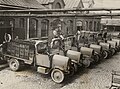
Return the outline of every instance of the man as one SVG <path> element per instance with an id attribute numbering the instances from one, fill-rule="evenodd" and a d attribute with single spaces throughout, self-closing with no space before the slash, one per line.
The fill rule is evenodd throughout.
<path id="1" fill-rule="evenodd" d="M 54 29 L 53 32 L 54 37 L 53 38 L 51 44 L 51 49 L 53 47 L 54 41 L 59 39 L 60 38 L 62 40 L 64 40 L 64 38 L 62 34 L 61 28 L 61 24 L 59 24 L 58 23 L 57 28 Z"/>
<path id="2" fill-rule="evenodd" d="M 100 29 L 100 34 L 103 34 L 103 29 Z"/>
<path id="3" fill-rule="evenodd" d="M 80 39 L 81 34 L 80 29 L 78 29 L 76 34 L 77 40 L 81 40 Z"/>
<path id="4" fill-rule="evenodd" d="M 107 37 L 107 28 L 104 28 L 103 37 L 103 39 L 106 39 Z"/>

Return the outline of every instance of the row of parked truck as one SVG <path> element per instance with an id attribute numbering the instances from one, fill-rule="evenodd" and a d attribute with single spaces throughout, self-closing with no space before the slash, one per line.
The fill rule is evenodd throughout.
<path id="1" fill-rule="evenodd" d="M 1 60 L 7 61 L 11 70 L 16 71 L 20 70 L 25 64 L 33 66 L 36 68 L 37 72 L 44 74 L 51 74 L 51 77 L 54 82 L 59 83 L 63 82 L 65 77 L 65 75 L 70 75 L 70 76 L 77 72 L 78 70 L 81 66 L 88 67 L 95 63 L 97 63 L 102 60 L 106 59 L 112 56 L 118 52 L 120 51 L 120 40 L 118 37 L 114 37 L 107 34 L 110 37 L 108 37 L 104 39 L 100 32 L 81 31 L 81 34 L 80 34 L 76 36 L 70 36 L 65 38 L 64 41 L 59 38 L 54 42 L 54 46 L 55 47 L 51 48 L 50 43 L 46 40 L 32 39 L 26 40 L 22 40 L 18 39 L 3 43 L 1 47 L 0 56 L 1 54 Z"/>

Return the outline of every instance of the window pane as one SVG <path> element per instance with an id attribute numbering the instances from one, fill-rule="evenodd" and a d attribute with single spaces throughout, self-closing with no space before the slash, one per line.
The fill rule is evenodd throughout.
<path id="1" fill-rule="evenodd" d="M 37 20 L 33 19 L 31 19 L 30 22 L 30 38 L 34 38 L 37 37 Z"/>
<path id="2" fill-rule="evenodd" d="M 55 9 L 61 9 L 61 7 L 60 3 L 57 3 L 55 7 Z"/>
<path id="3" fill-rule="evenodd" d="M 83 22 L 81 21 L 77 21 L 76 26 L 77 24 L 77 30 L 82 30 L 83 28 Z"/>
<path id="4" fill-rule="evenodd" d="M 71 21 L 68 21 L 67 34 L 69 35 L 73 34 L 73 21 L 69 20 Z"/>
<path id="5" fill-rule="evenodd" d="M 87 32 L 88 28 L 88 21 L 85 21 L 85 29 Z"/>
<path id="6" fill-rule="evenodd" d="M 94 21 L 94 31 L 96 31 L 96 26 L 97 28 L 96 24 L 96 21 Z"/>
<path id="7" fill-rule="evenodd" d="M 20 23 L 19 21 L 20 27 L 20 28 L 24 28 L 24 18 L 20 18 Z"/>
<path id="8" fill-rule="evenodd" d="M 48 20 L 43 20 L 41 23 L 41 27 L 42 25 L 41 30 L 41 37 L 48 37 L 48 34 L 49 24 Z"/>
<path id="9" fill-rule="evenodd" d="M 89 26 L 89 30 L 92 31 L 92 21 L 90 21 Z"/>

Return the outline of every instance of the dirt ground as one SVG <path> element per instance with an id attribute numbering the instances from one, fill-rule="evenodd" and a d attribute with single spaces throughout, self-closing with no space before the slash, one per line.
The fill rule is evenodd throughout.
<path id="1" fill-rule="evenodd" d="M 109 59 L 107 59 L 96 65 L 92 66 L 92 67 L 87 69 L 81 68 L 79 70 L 73 77 L 67 77 L 63 83 L 62 84 L 58 84 L 54 83 L 50 77 L 50 75 L 43 75 L 36 72 L 33 68 L 29 67 L 28 67 L 23 70 L 18 72 L 14 72 L 9 69 L 9 67 L 5 67 L 1 66 L 0 73 L 0 89 L 109 89 L 109 88 L 111 84 L 111 74 L 112 70 L 115 70 L 120 71 L 120 53 L 116 54 L 116 55 Z"/>

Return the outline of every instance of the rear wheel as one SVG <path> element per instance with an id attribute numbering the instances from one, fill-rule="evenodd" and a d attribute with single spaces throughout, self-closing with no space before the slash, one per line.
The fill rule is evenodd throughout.
<path id="1" fill-rule="evenodd" d="M 12 71 L 16 71 L 20 70 L 20 65 L 21 67 L 20 61 L 19 61 L 16 59 L 12 59 L 14 58 L 10 59 L 9 64 L 9 66 Z"/>
<path id="2" fill-rule="evenodd" d="M 64 74 L 61 70 L 57 69 L 53 69 L 51 75 L 52 80 L 57 83 L 59 83 L 63 82 L 64 78 Z"/>

